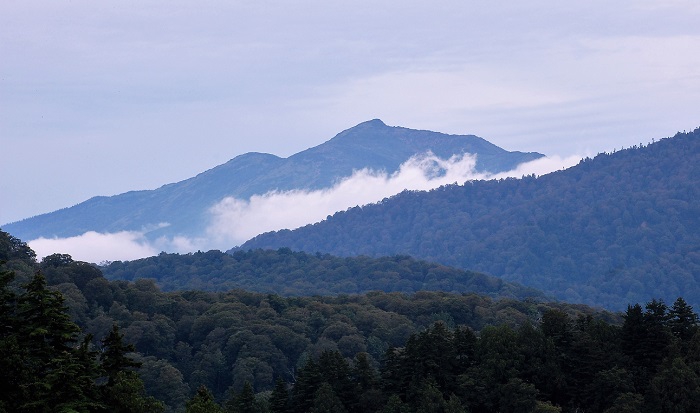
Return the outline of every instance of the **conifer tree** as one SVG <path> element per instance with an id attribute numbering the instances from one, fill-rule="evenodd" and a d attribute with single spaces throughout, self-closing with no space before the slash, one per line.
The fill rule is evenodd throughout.
<path id="1" fill-rule="evenodd" d="M 126 353 L 135 352 L 135 347 L 131 344 L 125 344 L 123 341 L 123 335 L 119 333 L 119 328 L 117 324 L 113 324 L 112 328 L 106 337 L 102 339 L 101 366 L 108 378 L 108 386 L 112 384 L 119 372 L 140 367 L 141 363 L 135 361 L 128 357 Z"/>
<path id="2" fill-rule="evenodd" d="M 287 390 L 287 385 L 282 378 L 278 378 L 272 391 L 269 402 L 270 404 L 270 409 L 272 413 L 286 413 L 289 408 L 289 393 Z"/>
<path id="3" fill-rule="evenodd" d="M 669 312 L 669 319 L 668 324 L 674 336 L 684 341 L 690 340 L 698 329 L 698 315 L 694 313 L 693 308 L 680 296 L 674 303 Z"/>
<path id="4" fill-rule="evenodd" d="M 224 413 L 220 406 L 216 403 L 212 394 L 203 384 L 198 390 L 196 394 L 186 403 L 186 413 Z"/>
<path id="5" fill-rule="evenodd" d="M 18 297 L 18 317 L 22 320 L 17 329 L 26 357 L 24 367 L 28 380 L 22 387 L 26 390 L 24 403 L 20 407 L 19 411 L 46 412 L 60 411 L 65 408 L 76 410 L 75 402 L 90 404 L 94 402 L 85 400 L 77 401 L 72 399 L 76 390 L 70 383 L 77 381 L 83 382 L 83 373 L 93 377 L 95 372 L 86 370 L 76 354 L 73 345 L 76 341 L 79 330 L 78 326 L 70 320 L 67 309 L 64 305 L 62 295 L 56 291 L 49 290 L 42 274 L 38 271 L 30 282 L 24 285 L 25 292 Z"/>
<path id="6" fill-rule="evenodd" d="M 227 411 L 233 413 L 256 413 L 255 404 L 255 394 L 252 385 L 246 380 L 240 393 L 234 395 L 229 402 L 227 406 Z"/>
<path id="7" fill-rule="evenodd" d="M 337 395 L 330 384 L 324 382 L 316 392 L 314 397 L 313 406 L 310 412 L 313 413 L 345 413 L 347 411 L 342 402 Z"/>
<path id="8" fill-rule="evenodd" d="M 17 318 L 15 313 L 17 296 L 10 286 L 15 277 L 14 272 L 1 270 L 0 275 L 0 372 L 0 386 L 3 390 L 0 394 L 0 411 L 14 411 L 21 403 L 23 393 L 21 384 L 25 382 L 26 371 L 23 367 L 25 353 L 25 349 L 19 341 L 17 332 L 18 324 Z"/>

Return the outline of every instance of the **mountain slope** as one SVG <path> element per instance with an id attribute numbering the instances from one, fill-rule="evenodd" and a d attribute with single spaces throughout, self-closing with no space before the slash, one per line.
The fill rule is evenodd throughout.
<path id="1" fill-rule="evenodd" d="M 363 254 L 372 256 L 404 254 L 461 268 L 485 272 L 541 290 L 566 300 L 621 309 L 628 303 L 648 301 L 651 297 L 660 297 L 671 303 L 679 294 L 696 307 L 700 304 L 700 134 L 700 129 L 649 145 L 597 156 L 569 169 L 534 178 L 470 182 L 463 186 L 453 185 L 427 192 L 405 192 L 380 203 L 337 213 L 328 220 L 293 231 L 282 231 L 260 235 L 242 245 L 240 249 L 285 247 L 312 252 L 317 251 L 346 256 Z"/>
<path id="2" fill-rule="evenodd" d="M 246 199 L 255 194 L 263 194 L 273 190 L 314 189 L 328 187 L 342 177 L 350 176 L 354 170 L 368 168 L 393 172 L 412 156 L 430 151 L 443 158 L 465 153 L 477 154 L 476 170 L 480 171 L 499 172 L 512 169 L 520 163 L 536 159 L 543 155 L 535 153 L 508 152 L 476 136 L 452 135 L 387 126 L 379 120 L 372 120 L 358 125 L 339 134 L 331 140 L 285 159 L 268 154 L 252 153 L 241 155 L 223 164 L 187 180 L 163 186 L 155 190 L 134 191 L 111 197 L 95 197 L 75 206 L 6 225 L 2 227 L 20 238 L 30 240 L 40 237 L 65 237 L 79 235 L 87 231 L 114 232 L 126 230 L 149 231 L 149 237 L 184 235 L 192 237 L 201 234 L 207 224 L 209 208 L 226 196 Z"/>

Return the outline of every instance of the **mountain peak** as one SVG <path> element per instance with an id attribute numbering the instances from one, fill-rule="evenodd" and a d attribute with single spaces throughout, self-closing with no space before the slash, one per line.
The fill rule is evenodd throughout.
<path id="1" fill-rule="evenodd" d="M 387 126 L 382 120 L 378 119 L 373 119 L 361 123 L 356 126 L 371 126 L 375 127 L 380 126 L 385 127 Z"/>
<path id="2" fill-rule="evenodd" d="M 519 164 L 536 158 L 542 155 L 508 152 L 473 135 L 447 135 L 436 132 L 415 130 L 397 126 L 387 126 L 381 119 L 373 119 L 361 123 L 340 133 L 325 143 L 284 158 L 269 154 L 252 152 L 240 155 L 223 164 L 180 182 L 165 185 L 156 190 L 130 193 L 101 199 L 98 206 L 94 200 L 86 206 L 65 209 L 9 225 L 3 228 L 24 239 L 35 239 L 41 237 L 67 237 L 79 235 L 89 230 L 100 232 L 136 231 L 161 222 L 169 222 L 170 226 L 162 228 L 157 235 L 199 237 L 206 229 L 211 207 L 226 197 L 245 199 L 272 191 L 315 190 L 332 187 L 335 183 L 359 170 L 367 169 L 394 173 L 411 157 L 429 152 L 444 159 L 467 153 L 478 155 L 476 166 L 477 171 L 500 172 L 512 169 Z"/>

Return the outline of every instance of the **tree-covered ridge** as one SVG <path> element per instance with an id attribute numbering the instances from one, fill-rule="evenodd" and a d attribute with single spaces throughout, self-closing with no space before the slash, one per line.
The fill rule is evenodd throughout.
<path id="1" fill-rule="evenodd" d="M 325 254 L 309 254 L 284 248 L 275 251 L 268 250 L 238 251 L 229 255 L 216 250 L 186 254 L 165 254 L 128 262 L 113 262 L 101 269 L 107 279 L 135 280 L 141 278 L 153 278 L 163 291 L 194 289 L 208 291 L 224 291 L 238 288 L 250 291 L 268 292 L 286 296 L 356 294 L 372 291 L 398 292 L 439 291 L 458 293 L 468 292 L 497 297 L 522 298 L 545 298 L 541 292 L 483 274 L 457 269 L 402 256 L 371 258 L 365 256 L 340 258 Z"/>
<path id="2" fill-rule="evenodd" d="M 149 280 L 108 282 L 98 275 L 77 288 L 73 270 L 83 266 L 60 254 L 39 265 L 68 277 L 66 284 L 82 292 L 83 304 L 74 292 L 65 303 L 84 315 L 83 332 L 104 331 L 99 353 L 91 349 L 89 333 L 78 341 L 78 326 L 70 321 L 60 292 L 46 288 L 44 277 L 38 272 L 17 296 L 7 287 L 10 273 L 3 270 L 0 294 L 3 318 L 0 345 L 3 372 L 0 411 L 37 412 L 172 412 L 269 413 L 346 412 L 351 413 L 418 412 L 694 412 L 700 399 L 700 337 L 697 314 L 681 297 L 669 308 L 660 300 L 629 307 L 621 319 L 611 314 L 595 314 L 583 307 L 502 300 L 496 302 L 484 297 L 425 292 L 411 295 L 376 293 L 363 296 L 292 298 L 235 291 L 224 293 L 162 293 Z M 136 343 L 137 361 L 126 355 L 135 348 L 125 343 Z M 141 363 L 140 377 L 130 370 Z M 96 282 L 109 288 L 98 293 Z M 106 291 L 112 291 L 112 300 L 105 300 Z M 142 379 L 151 397 L 143 393 Z"/>
<path id="3" fill-rule="evenodd" d="M 573 317 L 589 314 L 612 322 L 619 321 L 619 316 L 576 305 L 504 299 L 498 300 L 473 294 L 451 294 L 440 292 L 420 292 L 412 294 L 375 292 L 362 295 L 340 295 L 332 297 L 292 297 L 235 290 L 222 292 L 184 291 L 166 293 L 159 290 L 152 280 L 138 279 L 133 282 L 106 280 L 96 266 L 74 260 L 66 254 L 54 254 L 37 263 L 24 253 L 14 260 L 22 260 L 30 271 L 40 270 L 50 285 L 51 294 L 62 297 L 68 313 L 85 334 L 92 334 L 94 349 L 103 345 L 97 338 L 109 337 L 114 325 L 118 325 L 124 343 L 133 344 L 138 354 L 134 359 L 142 364 L 139 372 L 147 394 L 163 401 L 167 412 L 179 411 L 194 394 L 200 394 L 199 402 L 207 404 L 205 393 L 196 392 L 204 385 L 221 404 L 232 398 L 238 398 L 248 382 L 257 399 L 265 399 L 280 378 L 288 387 L 297 382 L 299 372 L 310 359 L 317 359 L 324 351 L 339 352 L 342 358 L 350 359 L 363 352 L 374 370 L 379 367 L 388 348 L 404 346 L 410 336 L 440 320 L 449 326 L 466 326 L 477 332 L 490 325 L 520 325 L 529 321 L 535 323 L 550 309 L 566 311 Z M 31 280 L 34 275 L 18 272 L 17 278 Z M 5 331 L 6 337 L 13 337 L 12 331 Z M 9 236 L 0 231 L 0 238 Z"/>
<path id="4" fill-rule="evenodd" d="M 228 413 L 377 412 L 641 412 L 694 412 L 700 399 L 700 337 L 697 313 L 680 297 L 669 307 L 659 300 L 629 306 L 623 315 L 595 311 L 585 306 L 504 299 L 498 300 L 472 294 L 450 294 L 442 292 L 380 293 L 326 297 L 291 297 L 234 290 L 225 292 L 184 291 L 161 293 L 152 280 L 107 281 L 98 268 L 60 253 L 47 257 L 39 264 L 21 241 L 0 243 L 12 251 L 9 255 L 38 271 L 19 287 L 13 287 L 13 274 L 3 269 L 0 279 L 0 361 L 3 372 L 0 411 L 54 412 L 224 412 Z M 139 376 L 132 370 L 140 363 Z"/>
<path id="5" fill-rule="evenodd" d="M 377 204 L 349 209 L 322 222 L 292 231 L 286 230 L 260 235 L 242 245 L 239 249 L 288 247 L 294 250 L 329 253 L 342 256 L 362 255 L 375 256 L 403 254 L 448 265 L 487 273 L 553 294 L 564 300 L 604 306 L 621 310 L 629 303 L 643 302 L 653 295 L 670 301 L 682 294 L 694 307 L 700 304 L 700 195 L 700 129 L 656 142 L 586 159 L 577 166 L 540 177 L 468 182 L 463 185 L 451 185 L 427 192 L 405 192 Z"/>

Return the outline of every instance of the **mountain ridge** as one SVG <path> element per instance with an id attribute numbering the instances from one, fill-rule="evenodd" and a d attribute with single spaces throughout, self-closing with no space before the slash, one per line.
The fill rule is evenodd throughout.
<path id="1" fill-rule="evenodd" d="M 285 247 L 300 251 L 327 253 L 340 256 L 362 255 L 375 256 L 403 254 L 449 266 L 483 272 L 544 291 L 564 300 L 621 309 L 626 303 L 643 302 L 655 297 L 671 302 L 681 295 L 694 305 L 700 305 L 700 213 L 700 129 L 650 144 L 585 159 L 574 167 L 538 177 L 510 178 L 498 181 L 475 181 L 460 185 L 450 185 L 422 193 L 407 191 L 378 203 L 337 213 L 322 222 L 299 228 L 261 234 L 241 245 L 240 249 Z"/>
<path id="2" fill-rule="evenodd" d="M 112 196 L 93 197 L 76 205 L 4 225 L 4 229 L 24 239 L 78 236 L 88 231 L 109 233 L 123 231 L 145 231 L 150 239 L 166 236 L 183 235 L 193 237 L 201 234 L 209 219 L 207 212 L 215 203 L 228 196 L 245 199 L 275 190 L 284 191 L 297 189 L 312 190 L 331 186 L 340 179 L 351 175 L 353 171 L 367 168 L 392 172 L 412 156 L 429 151 L 444 157 L 466 152 L 478 154 L 476 170 L 494 172 L 512 169 L 517 165 L 544 156 L 538 153 L 508 152 L 474 135 L 452 135 L 387 126 L 382 121 L 375 119 L 345 130 L 326 142 L 285 158 L 269 154 L 253 152 L 236 156 L 227 162 L 182 181 L 166 184 L 154 190 L 135 190 Z"/>

